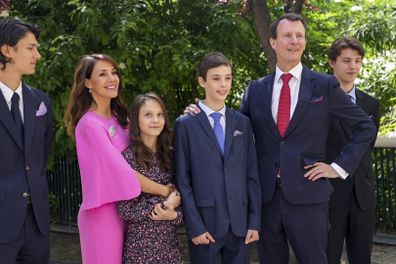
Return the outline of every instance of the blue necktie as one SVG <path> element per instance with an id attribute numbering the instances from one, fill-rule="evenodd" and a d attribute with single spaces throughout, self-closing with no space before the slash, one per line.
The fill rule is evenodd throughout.
<path id="1" fill-rule="evenodd" d="M 224 152 L 224 134 L 223 129 L 220 123 L 220 118 L 222 114 L 218 112 L 214 112 L 209 115 L 214 119 L 214 121 L 213 130 L 216 137 L 218 143 L 222 152 L 223 154 Z"/>
<path id="2" fill-rule="evenodd" d="M 354 96 L 348 95 L 347 95 L 351 101 L 351 102 L 355 103 L 355 101 L 353 97 Z"/>

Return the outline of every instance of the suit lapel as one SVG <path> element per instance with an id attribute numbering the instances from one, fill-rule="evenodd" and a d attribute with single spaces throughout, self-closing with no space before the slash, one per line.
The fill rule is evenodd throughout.
<path id="1" fill-rule="evenodd" d="M 39 102 L 34 96 L 30 88 L 24 84 L 22 86 L 23 91 L 24 113 L 24 131 L 25 153 L 29 153 L 34 128 L 36 119 L 36 112 L 38 108 Z"/>
<path id="2" fill-rule="evenodd" d="M 225 139 L 224 158 L 225 161 L 229 154 L 231 149 L 232 143 L 234 136 L 234 132 L 238 122 L 237 121 L 237 117 L 227 106 L 226 109 L 226 120 Z"/>
<path id="3" fill-rule="evenodd" d="M 269 78 L 266 78 L 263 85 L 264 89 L 262 90 L 264 94 L 262 95 L 264 96 L 259 96 L 259 98 L 263 98 L 265 100 L 264 107 L 264 117 L 266 121 L 265 123 L 268 127 L 275 137 L 280 138 L 279 132 L 278 131 L 277 124 L 276 124 L 272 114 L 272 97 L 274 82 L 275 73 L 274 73 L 269 76 Z"/>
<path id="4" fill-rule="evenodd" d="M 209 138 L 212 143 L 221 155 L 222 155 L 222 152 L 216 138 L 212 128 L 207 117 L 205 112 L 201 109 L 201 112 L 198 114 L 196 116 L 201 126 Z"/>
<path id="5" fill-rule="evenodd" d="M 20 136 L 18 136 L 19 132 L 18 132 L 12 117 L 11 112 L 9 108 L 2 92 L 0 92 L 0 119 L 3 123 L 6 128 L 9 132 L 11 136 L 14 140 L 20 149 L 23 151 L 23 143 Z"/>
<path id="6" fill-rule="evenodd" d="M 313 89 L 313 85 L 312 80 L 313 78 L 309 71 L 304 67 L 302 72 L 301 79 L 300 87 L 299 91 L 298 100 L 296 107 L 287 129 L 284 137 L 286 137 L 292 132 L 299 122 L 303 116 L 304 113 L 309 103 L 312 96 Z"/>

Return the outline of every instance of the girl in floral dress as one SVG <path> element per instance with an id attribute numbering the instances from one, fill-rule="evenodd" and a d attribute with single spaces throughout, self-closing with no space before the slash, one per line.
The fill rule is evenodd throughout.
<path id="1" fill-rule="evenodd" d="M 118 203 L 118 212 L 120 217 L 127 221 L 127 235 L 123 251 L 123 264 L 140 263 L 151 263 L 172 264 L 183 263 L 183 256 L 177 236 L 177 226 L 181 224 L 182 220 L 181 208 L 174 209 L 167 201 L 163 202 L 161 196 L 143 193 L 138 198 Z M 172 136 L 163 101 L 154 93 L 135 96 L 131 107 L 129 132 L 132 144 L 123 152 L 124 157 L 132 168 L 156 182 L 165 185 L 174 182 L 174 172 L 172 166 L 172 150 L 171 146 Z"/>

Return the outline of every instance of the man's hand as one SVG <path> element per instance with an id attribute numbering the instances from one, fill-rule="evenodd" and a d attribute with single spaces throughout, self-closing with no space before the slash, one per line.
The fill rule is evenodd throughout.
<path id="1" fill-rule="evenodd" d="M 199 107 L 197 105 L 199 101 L 199 99 L 197 98 L 195 98 L 195 104 L 191 104 L 185 108 L 184 113 L 185 114 L 191 114 L 195 115 L 200 113 L 201 111 Z"/>
<path id="2" fill-rule="evenodd" d="M 304 169 L 308 170 L 309 168 L 309 171 L 304 174 L 304 177 L 308 178 L 309 180 L 314 181 L 321 178 L 336 178 L 340 177 L 340 176 L 333 167 L 328 164 L 321 162 L 316 162 L 316 163 L 304 167 Z"/>
<path id="3" fill-rule="evenodd" d="M 245 239 L 245 243 L 246 245 L 252 242 L 259 240 L 259 232 L 256 230 L 249 229 L 247 232 Z"/>
<path id="4" fill-rule="evenodd" d="M 195 245 L 205 244 L 214 243 L 215 241 L 209 232 L 206 232 L 196 237 L 192 238 L 192 243 Z"/>
<path id="5" fill-rule="evenodd" d="M 149 217 L 153 220 L 158 220 L 156 221 L 163 220 L 174 220 L 177 216 L 177 212 L 172 208 L 165 208 L 167 209 L 162 208 L 161 204 L 157 203 L 155 206 Z"/>

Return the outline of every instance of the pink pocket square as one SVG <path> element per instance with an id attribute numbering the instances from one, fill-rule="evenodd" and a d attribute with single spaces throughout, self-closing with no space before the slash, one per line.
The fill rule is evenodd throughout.
<path id="1" fill-rule="evenodd" d="M 310 101 L 312 103 L 318 103 L 323 101 L 323 96 L 318 96 L 320 97 L 312 97 Z"/>
<path id="2" fill-rule="evenodd" d="M 41 102 L 39 108 L 36 112 L 36 116 L 42 116 L 46 114 L 47 113 L 47 109 L 44 102 Z"/>

